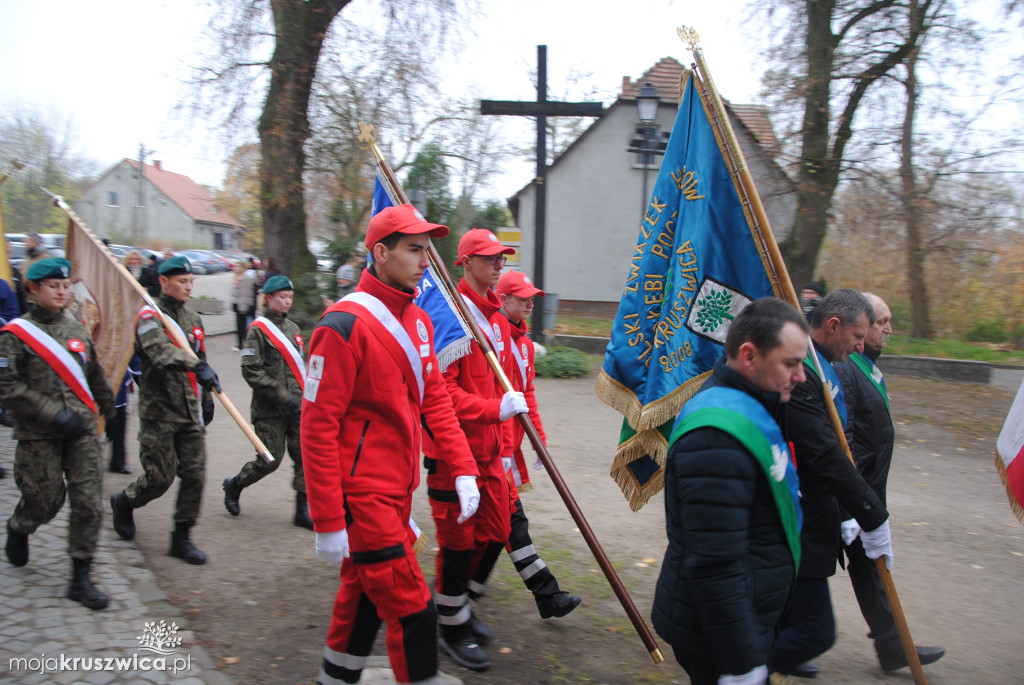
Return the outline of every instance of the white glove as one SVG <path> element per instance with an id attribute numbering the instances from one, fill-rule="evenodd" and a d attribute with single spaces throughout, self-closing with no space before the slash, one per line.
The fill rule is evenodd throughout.
<path id="1" fill-rule="evenodd" d="M 841 534 L 844 545 L 849 546 L 861 533 L 863 531 L 855 519 L 850 519 L 841 523 Z"/>
<path id="2" fill-rule="evenodd" d="M 877 559 L 883 556 L 885 557 L 886 568 L 891 571 L 893 564 L 893 555 L 892 542 L 889 522 L 887 519 L 882 525 L 872 531 L 862 531 L 861 538 L 866 556 L 871 559 Z"/>
<path id="3" fill-rule="evenodd" d="M 410 516 L 409 521 L 409 525 L 412 531 L 417 538 L 423 534 L 421 530 L 413 520 L 412 516 Z"/>
<path id="4" fill-rule="evenodd" d="M 740 675 L 723 675 L 718 678 L 718 685 L 764 685 L 768 680 L 769 674 L 766 666 L 762 665 L 756 667 L 747 673 Z"/>
<path id="5" fill-rule="evenodd" d="M 503 471 L 507 473 L 512 469 L 513 465 L 513 457 L 502 457 Z"/>
<path id="6" fill-rule="evenodd" d="M 509 391 L 502 397 L 499 414 L 501 421 L 504 421 L 520 413 L 527 413 L 529 410 L 523 393 L 516 391 Z"/>
<path id="7" fill-rule="evenodd" d="M 475 514 L 479 506 L 480 496 L 476 480 L 476 476 L 458 476 L 455 480 L 455 485 L 461 509 L 460 515 L 456 520 L 460 524 Z"/>
<path id="8" fill-rule="evenodd" d="M 335 566 L 341 563 L 343 558 L 347 558 L 350 556 L 349 547 L 349 541 L 347 529 L 339 531 L 315 534 L 315 548 L 317 556 L 324 560 L 328 565 Z"/>

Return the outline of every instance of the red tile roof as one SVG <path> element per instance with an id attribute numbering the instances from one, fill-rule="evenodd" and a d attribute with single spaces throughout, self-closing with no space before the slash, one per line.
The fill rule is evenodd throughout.
<path id="1" fill-rule="evenodd" d="M 622 90 L 618 98 L 626 100 L 635 100 L 641 88 L 648 82 L 657 90 L 660 100 L 677 104 L 679 99 L 679 91 L 680 79 L 687 68 L 673 57 L 665 57 L 660 60 L 640 77 L 634 81 L 627 76 L 623 77 Z M 749 129 L 755 138 L 766 151 L 774 157 L 779 151 L 779 144 L 768 116 L 767 108 L 761 105 L 747 104 L 732 104 L 723 97 L 723 101 L 727 108 L 743 125 Z"/>
<path id="2" fill-rule="evenodd" d="M 232 226 L 243 226 L 240 222 L 236 219 L 198 184 L 187 176 L 163 170 L 158 161 L 155 165 L 144 165 L 143 176 L 180 208 L 194 221 Z M 140 164 L 135 160 L 125 158 L 125 162 L 137 170 Z"/>

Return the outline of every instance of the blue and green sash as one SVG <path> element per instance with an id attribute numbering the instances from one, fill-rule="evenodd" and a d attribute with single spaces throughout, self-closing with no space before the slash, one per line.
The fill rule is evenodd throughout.
<path id="1" fill-rule="evenodd" d="M 881 371 L 873 361 L 860 353 L 854 353 L 849 356 L 852 363 L 862 372 L 881 395 L 886 403 L 887 410 L 891 411 L 884 377 Z"/>
<path id="2" fill-rule="evenodd" d="M 846 429 L 847 419 L 847 406 L 841 383 L 831 363 L 827 360 L 812 346 L 813 351 L 817 356 L 818 360 L 825 375 L 825 382 L 826 382 L 839 415 L 843 428 Z M 810 355 L 810 349 L 804 360 L 804 364 L 811 372 L 815 378 L 821 383 L 821 378 Z"/>
<path id="3" fill-rule="evenodd" d="M 716 428 L 732 436 L 744 446 L 763 469 L 776 505 L 794 563 L 794 570 L 799 568 L 801 551 L 800 538 L 803 516 L 799 501 L 799 482 L 789 448 L 778 425 L 762 404 L 742 391 L 723 387 L 713 387 L 698 393 L 685 405 L 677 420 L 669 441 L 669 447 L 684 434 L 702 427 Z"/>

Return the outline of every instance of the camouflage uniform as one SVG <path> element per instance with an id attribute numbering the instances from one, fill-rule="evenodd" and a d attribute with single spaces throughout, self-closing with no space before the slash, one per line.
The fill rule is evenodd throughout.
<path id="1" fill-rule="evenodd" d="M 101 518 L 101 453 L 97 437 L 98 417 L 44 359 L 11 332 L 0 332 L 0 399 L 15 416 L 14 437 L 18 442 L 15 453 L 14 476 L 21 495 L 9 525 L 19 534 L 30 535 L 41 525 L 53 519 L 68 497 L 71 508 L 69 535 L 70 554 L 75 559 L 91 559 L 95 550 Z M 70 352 L 80 362 L 101 416 L 113 413 L 113 394 L 98 362 L 85 326 L 61 313 L 55 313 L 34 305 L 24 317 L 67 349 L 71 340 L 84 342 L 84 353 Z M 55 439 L 54 419 L 63 408 L 82 418 L 84 433 L 75 438 Z"/>
<path id="2" fill-rule="evenodd" d="M 179 324 L 198 358 L 173 344 L 159 316 L 142 314 L 137 323 L 135 350 L 140 358 L 142 373 L 139 385 L 139 458 L 145 472 L 124 490 L 133 509 L 140 507 L 164 494 L 177 476 L 181 481 L 173 520 L 179 523 L 193 522 L 198 518 L 205 475 L 205 431 L 198 401 L 186 372 L 193 372 L 206 355 L 203 343 L 204 334 L 200 316 L 181 302 L 163 294 L 157 303 L 161 311 Z M 209 402 L 211 397 L 209 389 L 201 389 L 202 401 Z"/>
<path id="3" fill-rule="evenodd" d="M 301 404 L 292 412 L 283 405 L 291 398 L 298 398 L 301 403 L 302 390 L 284 358 L 262 329 L 252 324 L 248 329 L 241 355 L 241 368 L 243 377 L 253 390 L 250 412 L 255 432 L 276 459 L 269 464 L 260 456 L 243 466 L 238 475 L 238 484 L 243 488 L 252 485 L 278 468 L 284 455 L 286 447 L 294 465 L 292 487 L 298 493 L 306 493 L 300 445 L 300 416 Z M 262 315 L 270 321 L 291 341 L 302 340 L 298 325 L 267 307 Z M 304 358 L 305 351 L 301 344 L 295 344 Z"/>

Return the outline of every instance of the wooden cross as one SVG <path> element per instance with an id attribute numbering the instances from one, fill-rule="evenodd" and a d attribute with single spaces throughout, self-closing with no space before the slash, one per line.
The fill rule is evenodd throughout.
<path id="1" fill-rule="evenodd" d="M 547 96 L 546 71 L 546 45 L 538 45 L 537 101 L 503 101 L 481 100 L 481 115 L 494 115 L 536 116 L 537 173 L 534 181 L 535 195 L 534 264 L 532 279 L 536 287 L 543 290 L 545 281 L 544 270 L 546 203 L 546 116 L 589 116 L 600 117 L 604 110 L 601 102 L 568 102 L 548 101 Z M 543 335 L 543 297 L 539 309 L 542 315 L 533 317 L 532 331 L 534 340 L 541 340 Z"/>

